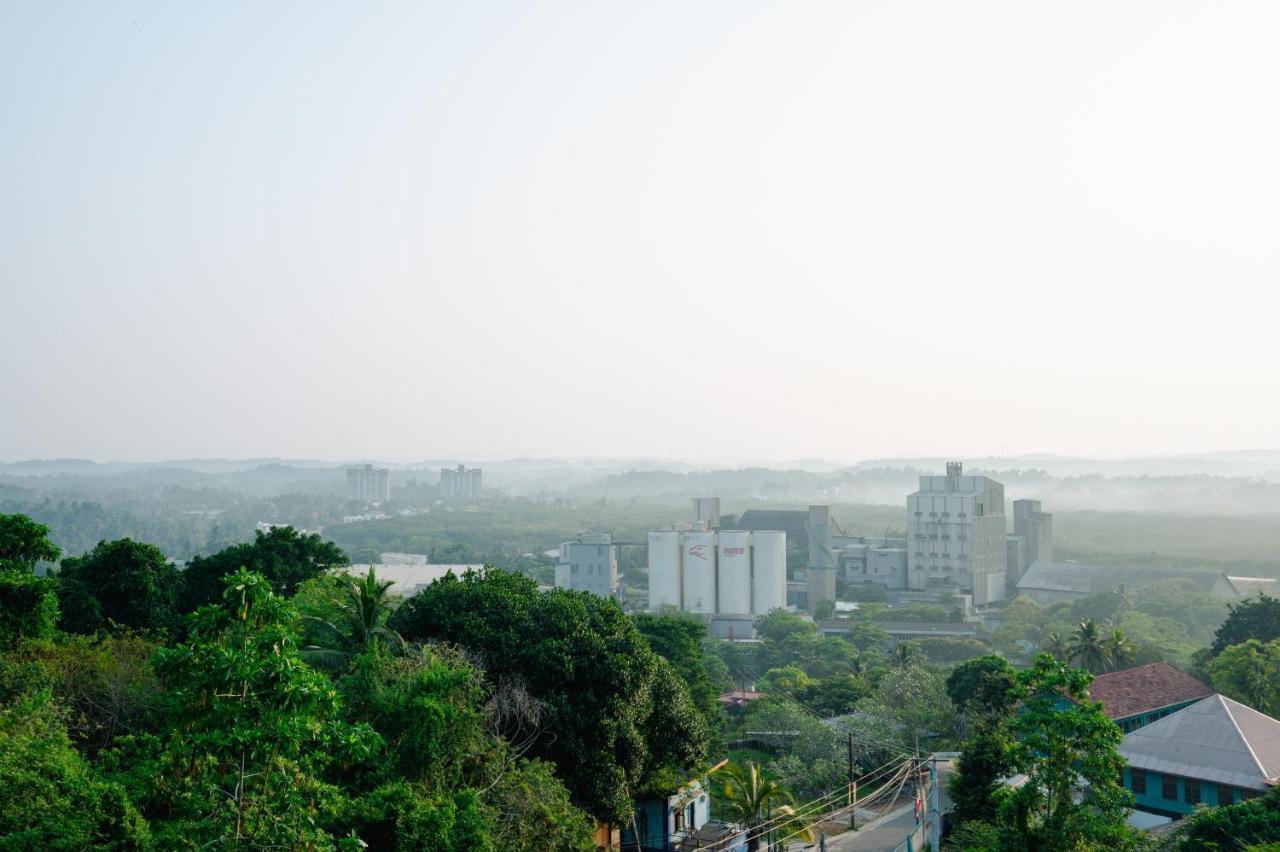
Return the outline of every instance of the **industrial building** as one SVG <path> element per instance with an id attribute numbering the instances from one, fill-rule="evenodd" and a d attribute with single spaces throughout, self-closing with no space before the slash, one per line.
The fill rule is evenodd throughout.
<path id="1" fill-rule="evenodd" d="M 691 528 L 654 531 L 648 533 L 649 611 L 658 611 L 669 606 L 683 611 L 704 614 L 737 633 L 748 636 L 755 617 L 786 605 L 786 533 L 782 531 L 718 530 L 710 525 L 716 522 L 709 516 L 710 504 L 695 499 L 695 523 Z"/>
<path id="2" fill-rule="evenodd" d="M 350 500 L 368 503 L 381 503 L 390 500 L 390 485 L 389 470 L 385 468 L 376 468 L 369 464 L 347 467 L 347 477 Z"/>
<path id="3" fill-rule="evenodd" d="M 919 490 L 907 497 L 907 588 L 913 591 L 972 593 L 974 605 L 982 606 L 1005 598 L 1007 548 L 1003 485 L 985 476 L 964 476 L 960 462 L 947 463 L 945 476 L 920 476 Z"/>
<path id="4" fill-rule="evenodd" d="M 1014 532 L 1006 537 L 1007 559 L 1007 583 L 1011 591 L 1032 563 L 1038 561 L 1053 562 L 1053 551 L 1052 514 L 1041 511 L 1041 501 L 1025 499 L 1013 501 L 1013 514 Z"/>
<path id="5" fill-rule="evenodd" d="M 900 538 L 883 538 L 836 536 L 834 541 L 838 575 L 848 583 L 876 583 L 882 585 L 888 590 L 902 590 L 907 588 L 907 540 Z"/>
<path id="6" fill-rule="evenodd" d="M 440 473 L 440 483 L 441 495 L 448 499 L 471 499 L 478 498 L 482 491 L 482 472 L 480 468 L 468 468 L 460 463 L 456 468 L 441 468 Z"/>
<path id="7" fill-rule="evenodd" d="M 582 535 L 578 540 L 561 543 L 558 562 L 555 569 L 555 587 L 591 592 L 602 597 L 614 597 L 617 593 L 618 577 L 617 549 L 614 545 L 611 534 Z"/>
<path id="8" fill-rule="evenodd" d="M 1122 584 L 1132 590 L 1145 584 L 1167 581 L 1183 581 L 1210 595 L 1225 598 L 1236 598 L 1241 596 L 1237 587 L 1224 572 L 1127 565 L 1102 565 L 1085 563 L 1036 561 L 1031 564 L 1016 584 L 1018 595 L 1025 595 L 1041 603 L 1053 603 L 1116 590 Z M 1254 578 L 1238 578 L 1246 581 Z"/>

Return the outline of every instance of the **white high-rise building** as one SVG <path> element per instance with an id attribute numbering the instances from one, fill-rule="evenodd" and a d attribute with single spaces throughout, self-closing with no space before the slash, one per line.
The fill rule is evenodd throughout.
<path id="1" fill-rule="evenodd" d="M 907 577 L 909 590 L 972 593 L 974 605 L 983 605 L 1005 598 L 1007 551 L 1003 485 L 985 476 L 963 476 L 961 463 L 947 463 L 945 476 L 921 476 L 919 490 L 907 497 Z"/>
<path id="2" fill-rule="evenodd" d="M 478 468 L 468 468 L 460 463 L 455 469 L 443 467 L 440 471 L 440 481 L 442 495 L 447 498 L 477 498 L 481 495 L 482 487 L 482 471 Z"/>
<path id="3" fill-rule="evenodd" d="M 389 470 L 385 468 L 376 468 L 369 464 L 359 466 L 347 467 L 347 476 L 350 499 L 368 503 L 381 503 L 390 500 L 390 493 Z"/>

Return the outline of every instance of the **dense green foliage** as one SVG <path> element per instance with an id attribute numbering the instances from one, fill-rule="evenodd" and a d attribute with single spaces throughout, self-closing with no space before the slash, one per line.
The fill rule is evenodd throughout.
<path id="1" fill-rule="evenodd" d="M 418 593 L 397 611 L 392 624 L 407 640 L 445 640 L 464 646 L 478 657 L 488 676 L 496 683 L 514 680 L 545 705 L 545 735 L 538 737 L 530 753 L 553 762 L 578 803 L 594 816 L 620 824 L 630 817 L 632 796 L 651 789 L 671 787 L 701 767 L 709 735 L 706 720 L 690 700 L 688 688 L 668 663 L 652 651 L 632 620 L 623 614 L 616 603 L 587 593 L 559 590 L 541 594 L 529 578 L 496 570 L 484 573 L 469 572 L 460 579 L 450 574 Z"/>
<path id="2" fill-rule="evenodd" d="M 1213 654 L 1219 654 L 1229 646 L 1241 643 L 1251 639 L 1267 642 L 1280 638 L 1280 599 L 1263 594 L 1258 594 L 1230 607 L 1229 615 L 1215 633 L 1211 649 Z"/>
<path id="3" fill-rule="evenodd" d="M 1006 701 L 978 701 L 979 719 L 963 748 L 957 773 L 950 786 L 967 849 L 998 850 L 1087 849 L 1129 849 L 1137 847 L 1137 834 L 1123 822 L 1132 806 L 1132 797 L 1118 782 L 1124 762 L 1116 750 L 1123 733 L 1086 694 L 1092 676 L 1043 654 L 1037 656 L 1031 668 L 1018 673 Z M 1024 783 L 1011 789 L 997 780 L 1015 772 L 1027 776 Z M 995 683 L 986 675 L 977 679 L 984 685 Z M 957 688 L 972 677 L 957 679 Z"/>
<path id="4" fill-rule="evenodd" d="M 292 595 L 304 581 L 315 577 L 327 570 L 349 564 L 349 560 L 340 548 L 316 535 L 300 533 L 291 527 L 276 527 L 265 533 L 258 531 L 253 542 L 229 547 L 211 556 L 192 558 L 185 571 L 181 600 L 182 611 L 190 611 L 218 600 L 222 596 L 220 579 L 242 567 L 264 576 L 277 594 Z"/>
<path id="5" fill-rule="evenodd" d="M 61 606 L 61 627 L 69 632 L 92 633 L 111 624 L 137 629 L 170 628 L 175 622 L 177 598 L 183 578 L 157 547 L 127 539 L 101 543 L 84 556 L 63 559 L 58 576 L 58 594 Z"/>

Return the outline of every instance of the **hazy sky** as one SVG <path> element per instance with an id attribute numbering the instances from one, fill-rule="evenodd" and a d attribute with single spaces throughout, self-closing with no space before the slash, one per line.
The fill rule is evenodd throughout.
<path id="1" fill-rule="evenodd" d="M 267 455 L 396 459 L 643 454 L 720 460 L 1044 452 L 1116 455 L 1280 445 L 1276 287 L 1280 280 L 1280 4 L 1269 2 L 639 3 L 9 3 L 0 22 L 0 459 L 66 456 L 126 459 Z"/>

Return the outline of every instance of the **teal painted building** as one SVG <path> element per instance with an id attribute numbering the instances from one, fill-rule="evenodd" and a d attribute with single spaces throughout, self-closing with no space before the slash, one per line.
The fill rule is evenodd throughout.
<path id="1" fill-rule="evenodd" d="M 1166 662 L 1158 662 L 1097 676 L 1089 687 L 1089 698 L 1101 702 L 1105 713 L 1127 734 L 1168 716 L 1214 694 L 1212 688 Z"/>
<path id="2" fill-rule="evenodd" d="M 1127 733 L 1118 751 L 1130 763 L 1124 774 L 1123 785 L 1133 793 L 1137 809 L 1175 818 L 1191 813 L 1198 804 L 1213 806 L 1237 802 L 1260 795 L 1269 787 L 1280 784 L 1280 722 L 1224 696 L 1216 694 Z"/>

